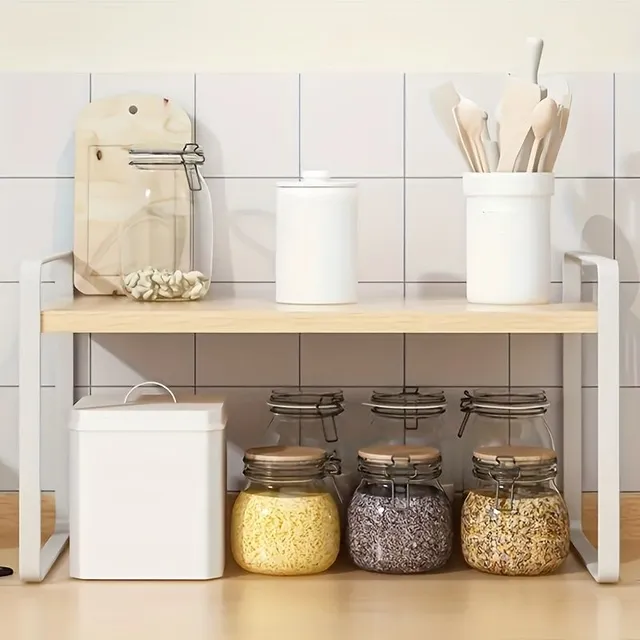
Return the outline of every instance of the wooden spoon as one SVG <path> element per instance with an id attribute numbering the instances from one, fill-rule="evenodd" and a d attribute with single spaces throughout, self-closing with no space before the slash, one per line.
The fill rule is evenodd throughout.
<path id="1" fill-rule="evenodd" d="M 543 140 L 549 135 L 554 125 L 558 115 L 558 105 L 552 98 L 548 97 L 539 102 L 535 107 L 531 115 L 531 129 L 534 137 L 534 141 L 531 150 L 527 167 L 527 172 L 535 172 L 538 168 Z"/>

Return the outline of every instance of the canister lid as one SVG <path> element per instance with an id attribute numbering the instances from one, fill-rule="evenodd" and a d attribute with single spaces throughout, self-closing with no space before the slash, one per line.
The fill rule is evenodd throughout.
<path id="1" fill-rule="evenodd" d="M 411 464 L 437 462 L 441 456 L 437 448 L 418 446 L 396 445 L 379 445 L 363 448 L 358 451 L 358 456 L 364 460 L 369 462 L 386 463 L 397 463 L 401 460 L 406 460 Z"/>
<path id="2" fill-rule="evenodd" d="M 245 460 L 250 461 L 275 462 L 309 462 L 317 460 L 321 460 L 327 456 L 324 449 L 313 447 L 281 446 L 267 446 L 248 449 L 245 453 Z"/>
<path id="3" fill-rule="evenodd" d="M 498 465 L 508 462 L 519 466 L 549 464 L 554 464 L 557 460 L 557 455 L 555 451 L 547 448 L 528 446 L 492 446 L 488 447 L 482 447 L 474 451 L 473 455 L 475 459 L 484 463 Z"/>
<path id="4" fill-rule="evenodd" d="M 278 187 L 291 188 L 352 188 L 357 186 L 357 182 L 353 181 L 332 179 L 329 172 L 325 170 L 311 170 L 307 171 L 302 171 L 302 175 L 300 179 L 295 181 L 284 181 L 278 183 Z"/>

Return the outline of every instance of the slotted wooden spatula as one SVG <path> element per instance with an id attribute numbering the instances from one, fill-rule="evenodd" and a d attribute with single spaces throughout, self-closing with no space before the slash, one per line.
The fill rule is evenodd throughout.
<path id="1" fill-rule="evenodd" d="M 541 99 L 541 89 L 539 85 L 519 78 L 510 77 L 504 92 L 501 103 L 500 148 L 500 157 L 498 167 L 499 172 L 513 172 L 518 156 L 531 128 L 531 117 L 534 109 Z"/>

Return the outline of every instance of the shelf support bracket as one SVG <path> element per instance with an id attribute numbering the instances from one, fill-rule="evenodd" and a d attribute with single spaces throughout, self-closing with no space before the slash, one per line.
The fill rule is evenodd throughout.
<path id="1" fill-rule="evenodd" d="M 598 583 L 618 582 L 620 569 L 620 494 L 619 431 L 619 272 L 616 260 L 582 252 L 565 253 L 563 269 L 563 302 L 580 302 L 582 285 L 581 271 L 583 264 L 596 266 L 598 319 L 597 334 L 597 376 L 598 394 L 597 431 L 598 547 L 594 547 L 585 536 L 582 524 L 582 450 L 583 432 L 582 409 L 582 335 L 567 334 L 563 335 L 563 405 L 564 409 L 563 458 L 563 476 L 564 494 L 569 508 L 572 544 L 584 561 L 589 572 Z"/>
<path id="2" fill-rule="evenodd" d="M 67 302 L 73 299 L 73 252 L 64 252 L 39 260 L 30 260 L 22 263 L 20 275 L 19 332 L 19 572 L 21 580 L 28 582 L 41 582 L 45 577 L 66 545 L 69 537 L 68 442 L 68 419 L 73 400 L 74 375 L 73 334 L 60 334 L 46 338 L 56 342 L 55 381 L 55 450 L 59 455 L 55 461 L 54 491 L 56 516 L 54 533 L 41 549 L 41 359 L 42 268 L 46 264 L 52 263 L 54 275 L 54 294 L 57 301 Z"/>

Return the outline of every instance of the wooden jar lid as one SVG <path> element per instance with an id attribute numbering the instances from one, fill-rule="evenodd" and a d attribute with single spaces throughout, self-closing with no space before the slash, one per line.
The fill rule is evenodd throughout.
<path id="1" fill-rule="evenodd" d="M 245 460 L 250 461 L 275 462 L 291 462 L 289 463 L 319 461 L 325 458 L 327 454 L 323 449 L 312 447 L 282 446 L 267 446 L 248 449 L 245 453 Z"/>
<path id="2" fill-rule="evenodd" d="M 366 447 L 358 451 L 359 457 L 368 462 L 390 463 L 405 460 L 412 464 L 421 463 L 429 463 L 438 461 L 441 457 L 438 449 L 430 447 L 422 446 L 390 445 L 382 445 L 376 446 Z"/>
<path id="3" fill-rule="evenodd" d="M 506 461 L 521 465 L 529 465 L 552 464 L 557 461 L 557 456 L 555 451 L 547 448 L 528 446 L 492 446 L 488 447 L 482 447 L 473 452 L 474 458 L 486 463 L 492 463 L 497 464 Z"/>

